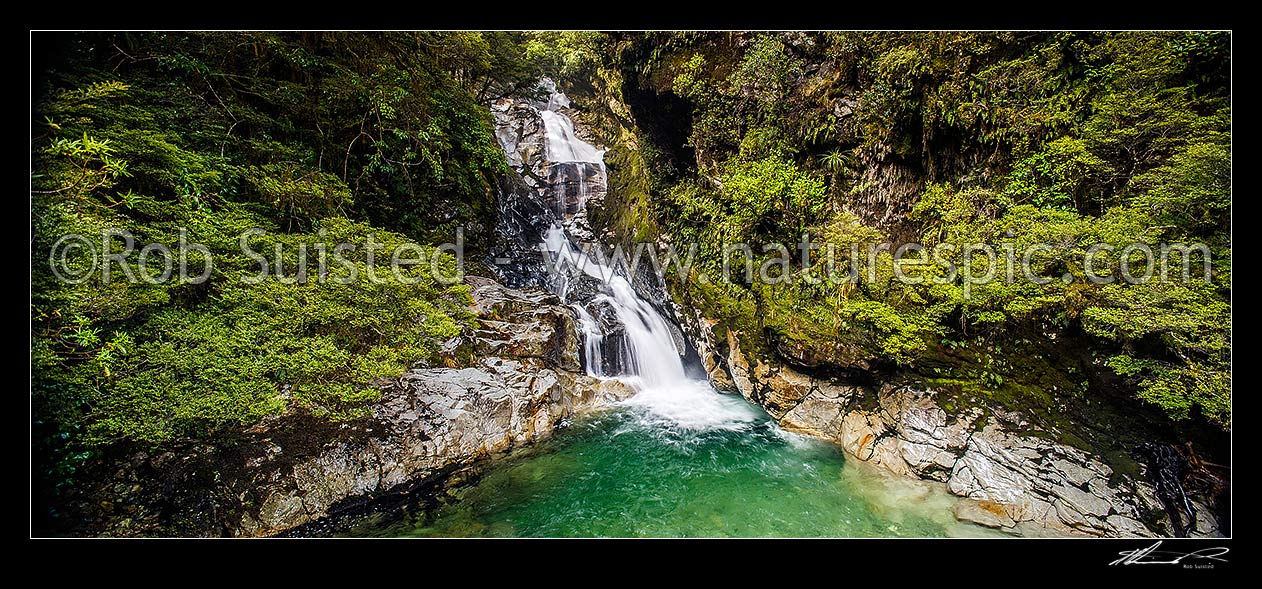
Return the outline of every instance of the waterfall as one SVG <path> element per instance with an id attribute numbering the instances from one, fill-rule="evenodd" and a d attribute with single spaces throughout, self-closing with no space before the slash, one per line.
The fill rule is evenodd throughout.
<path id="1" fill-rule="evenodd" d="M 739 429 L 756 420 L 758 415 L 742 400 L 719 394 L 706 381 L 688 378 L 668 320 L 635 291 L 629 279 L 612 261 L 608 264 L 579 249 L 566 228 L 576 214 L 583 212 L 589 196 L 605 190 L 606 174 L 602 150 L 577 137 L 572 119 L 558 109 L 570 106 L 567 97 L 555 91 L 545 105 L 538 106 L 544 132 L 545 176 L 550 181 L 545 191 L 556 201 L 557 219 L 550 224 L 539 247 L 546 254 L 549 271 L 548 287 L 575 310 L 582 337 L 587 374 L 594 376 L 621 379 L 639 391 L 626 404 L 643 408 L 645 418 L 665 425 L 696 429 Z"/>
<path id="2" fill-rule="evenodd" d="M 591 305 L 608 305 L 614 312 L 625 333 L 626 344 L 621 353 L 621 362 L 627 376 L 637 377 L 646 387 L 667 386 L 687 380 L 679 351 L 676 347 L 667 322 L 655 308 L 636 293 L 628 280 L 614 269 L 578 250 L 567 236 L 561 224 L 557 223 L 551 226 L 544 241 L 543 248 L 552 260 L 553 275 L 557 277 L 553 285 L 555 292 L 565 300 L 570 293 L 571 273 L 575 271 L 602 282 L 600 292 L 591 299 Z M 605 333 L 585 309 L 579 323 L 588 346 L 592 340 L 602 341 Z M 594 372 L 600 374 L 604 372 L 599 366 Z M 584 315 L 592 321 L 582 320 Z"/>
<path id="3" fill-rule="evenodd" d="M 552 163 L 572 162 L 595 163 L 603 164 L 603 151 L 577 137 L 573 123 L 565 114 L 549 110 L 545 110 L 540 113 L 547 133 L 545 142 L 546 146 L 547 159 Z"/>
<path id="4" fill-rule="evenodd" d="M 575 304 L 571 306 L 575 311 L 579 319 L 581 333 L 584 343 L 584 357 L 586 373 L 591 376 L 604 376 L 601 357 L 604 335 L 593 317 L 582 305 Z"/>

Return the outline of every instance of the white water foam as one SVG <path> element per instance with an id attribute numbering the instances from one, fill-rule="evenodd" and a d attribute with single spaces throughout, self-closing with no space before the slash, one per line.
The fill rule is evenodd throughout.
<path id="1" fill-rule="evenodd" d="M 636 395 L 623 402 L 624 405 L 642 409 L 650 422 L 661 422 L 685 429 L 696 430 L 742 430 L 758 420 L 760 416 L 751 406 L 739 398 L 720 394 L 705 381 L 693 380 L 684 380 L 677 383 L 642 388 Z"/>
<path id="2" fill-rule="evenodd" d="M 688 429 L 740 429 L 757 420 L 761 415 L 741 399 L 720 394 L 706 381 L 688 377 L 667 320 L 652 305 L 637 294 L 628 279 L 609 266 L 589 257 L 575 246 L 561 223 L 557 222 L 550 227 L 541 246 L 551 255 L 554 280 L 552 284 L 553 291 L 566 300 L 571 287 L 569 274 L 575 269 L 600 281 L 600 291 L 592 302 L 612 309 L 624 331 L 624 345 L 621 351 L 622 375 L 605 374 L 601 361 L 601 347 L 606 337 L 597 321 L 580 305 L 574 305 L 582 332 L 588 375 L 620 378 L 639 392 L 624 404 L 641 409 L 646 418 Z M 580 162 L 597 164 L 603 173 L 603 151 L 576 136 L 572 120 L 554 109 L 570 104 L 563 94 L 557 92 L 549 99 L 548 109 L 541 112 L 546 132 L 546 155 L 550 163 Z M 580 176 L 579 189 L 582 193 L 592 189 Z M 584 202 L 586 194 L 579 194 L 580 202 Z"/>
<path id="3" fill-rule="evenodd" d="M 545 110 L 540 112 L 546 129 L 546 156 L 549 161 L 554 163 L 563 162 L 583 162 L 603 164 L 603 151 L 577 137 L 572 121 L 564 114 L 550 110 Z"/>

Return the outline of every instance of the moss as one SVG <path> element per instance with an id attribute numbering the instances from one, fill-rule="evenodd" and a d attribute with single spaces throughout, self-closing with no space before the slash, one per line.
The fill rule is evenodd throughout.
<path id="1" fill-rule="evenodd" d="M 940 392 L 939 403 L 952 414 L 962 414 L 975 408 L 986 410 L 998 409 L 1019 414 L 1030 423 L 1026 428 L 1015 429 L 1016 433 L 1042 437 L 1089 451 L 1093 448 L 1074 432 L 1077 426 L 1063 407 L 1063 402 L 1054 391 L 1074 391 L 1073 380 L 1066 370 L 1049 362 L 1049 356 L 1027 349 L 1014 349 L 998 353 L 984 344 L 975 344 L 953 350 L 939 350 L 938 372 L 946 371 L 948 375 L 933 374 L 923 377 L 926 385 Z M 982 376 L 993 374 L 996 365 L 1014 367 L 999 374 L 999 384 Z"/>
<path id="2" fill-rule="evenodd" d="M 606 68 L 595 72 L 595 76 L 579 87 L 568 83 L 565 87 L 577 109 L 572 115 L 580 127 L 594 135 L 595 143 L 606 149 L 604 156 L 607 175 L 607 192 L 602 206 L 589 208 L 589 220 L 598 234 L 611 233 L 616 240 L 625 244 L 653 241 L 660 235 L 651 195 L 653 177 L 649 170 L 644 153 L 645 144 L 622 98 L 622 76 L 618 71 Z"/>
<path id="3" fill-rule="evenodd" d="M 702 283 L 698 280 L 690 280 L 682 287 L 678 279 L 667 282 L 677 299 L 692 307 L 700 310 L 704 316 L 718 322 L 715 331 L 716 337 L 721 330 L 724 335 L 730 330 L 740 335 L 739 339 L 741 350 L 747 358 L 751 358 L 769 354 L 770 350 L 762 334 L 763 328 L 758 306 L 751 296 L 744 297 L 732 295 L 719 285 Z"/>
<path id="4" fill-rule="evenodd" d="M 61 234 L 99 235 L 102 228 L 126 229 L 139 243 L 163 244 L 175 253 L 184 238 L 207 249 L 188 252 L 190 283 L 175 277 L 155 284 L 92 280 L 72 285 L 56 279 L 47 263 L 31 266 L 32 454 L 41 500 L 51 504 L 77 483 L 86 458 L 107 447 L 131 442 L 169 447 L 198 439 L 222 441 L 274 414 L 306 409 L 335 422 L 362 414 L 378 394 L 374 383 L 436 358 L 437 345 L 466 324 L 467 289 L 433 283 L 420 267 L 385 273 L 377 257 L 377 285 L 365 279 L 367 239 L 390 248 L 417 239 L 429 261 L 434 243 L 451 241 L 456 225 L 464 225 L 466 253 L 475 258 L 494 219 L 494 194 L 488 181 L 507 169 L 479 91 L 512 83 L 510 72 L 465 70 L 457 79 L 443 63 L 478 63 L 486 45 L 434 41 L 485 40 L 506 51 L 491 61 L 513 57 L 512 39 L 425 33 L 409 35 L 258 33 L 84 33 L 42 37 L 32 136 L 32 252 L 48 252 Z M 354 267 L 354 285 L 318 280 L 294 283 L 272 276 L 255 285 L 240 278 L 259 274 L 259 264 L 243 253 L 238 239 L 250 228 L 263 228 L 251 245 L 293 278 L 300 245 L 355 244 L 355 252 L 327 261 L 328 278 L 344 277 Z M 324 254 L 305 250 L 309 279 Z M 134 253 L 123 266 L 134 276 L 140 266 Z M 452 259 L 443 255 L 441 266 L 452 275 Z"/>
<path id="5" fill-rule="evenodd" d="M 1003 426 L 1019 435 L 1035 437 L 1076 448 L 1097 457 L 1113 470 L 1110 484 L 1119 484 L 1125 477 L 1136 481 L 1142 477 L 1142 466 L 1131 456 L 1131 448 L 1140 441 L 1160 438 L 1167 425 L 1153 408 L 1113 399 L 1098 386 L 1084 387 L 1083 375 L 1090 367 L 1079 363 L 1075 358 L 1053 349 L 1057 341 L 1018 345 L 1003 353 L 1005 362 L 1014 368 L 1003 374 L 1003 383 L 996 387 L 987 386 L 975 376 L 982 369 L 985 355 L 974 349 L 936 350 L 936 367 L 946 374 L 921 374 L 920 378 L 926 386 L 938 392 L 937 403 L 951 415 L 963 415 L 975 409 L 983 410 L 983 417 L 973 425 L 979 429 L 985 427 L 996 409 L 1017 413 L 1029 423 L 1025 427 Z M 1081 344 L 1063 342 L 1059 345 L 1075 347 Z"/>
<path id="6" fill-rule="evenodd" d="M 1099 453 L 1101 458 L 1109 465 L 1113 472 L 1109 480 L 1110 485 L 1120 484 L 1124 479 L 1137 480 L 1142 480 L 1143 474 L 1143 467 L 1129 452 L 1122 450 L 1112 450 Z"/>

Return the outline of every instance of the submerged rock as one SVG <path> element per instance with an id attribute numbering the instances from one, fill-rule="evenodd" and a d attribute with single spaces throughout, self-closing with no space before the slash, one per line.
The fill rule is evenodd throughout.
<path id="1" fill-rule="evenodd" d="M 1007 511 L 1002 505 L 987 501 L 963 500 L 956 503 L 953 508 L 954 515 L 958 520 L 992 528 L 1001 529 L 1006 528 L 1010 529 L 1015 527 L 1017 522 L 1008 515 Z"/>

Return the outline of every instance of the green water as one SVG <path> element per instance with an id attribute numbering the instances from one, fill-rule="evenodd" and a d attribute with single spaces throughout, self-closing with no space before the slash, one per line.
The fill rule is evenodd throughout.
<path id="1" fill-rule="evenodd" d="M 477 483 L 457 492 L 457 500 L 433 510 L 394 516 L 394 521 L 366 521 L 348 533 L 359 536 L 466 537 L 897 537 L 981 536 L 991 531 L 957 522 L 950 511 L 954 499 L 934 484 L 888 476 L 865 464 L 846 460 L 835 446 L 781 431 L 764 415 L 744 406 L 750 416 L 701 427 L 682 427 L 667 419 L 659 419 L 644 407 L 620 406 L 576 422 L 539 446 L 493 467 Z"/>

